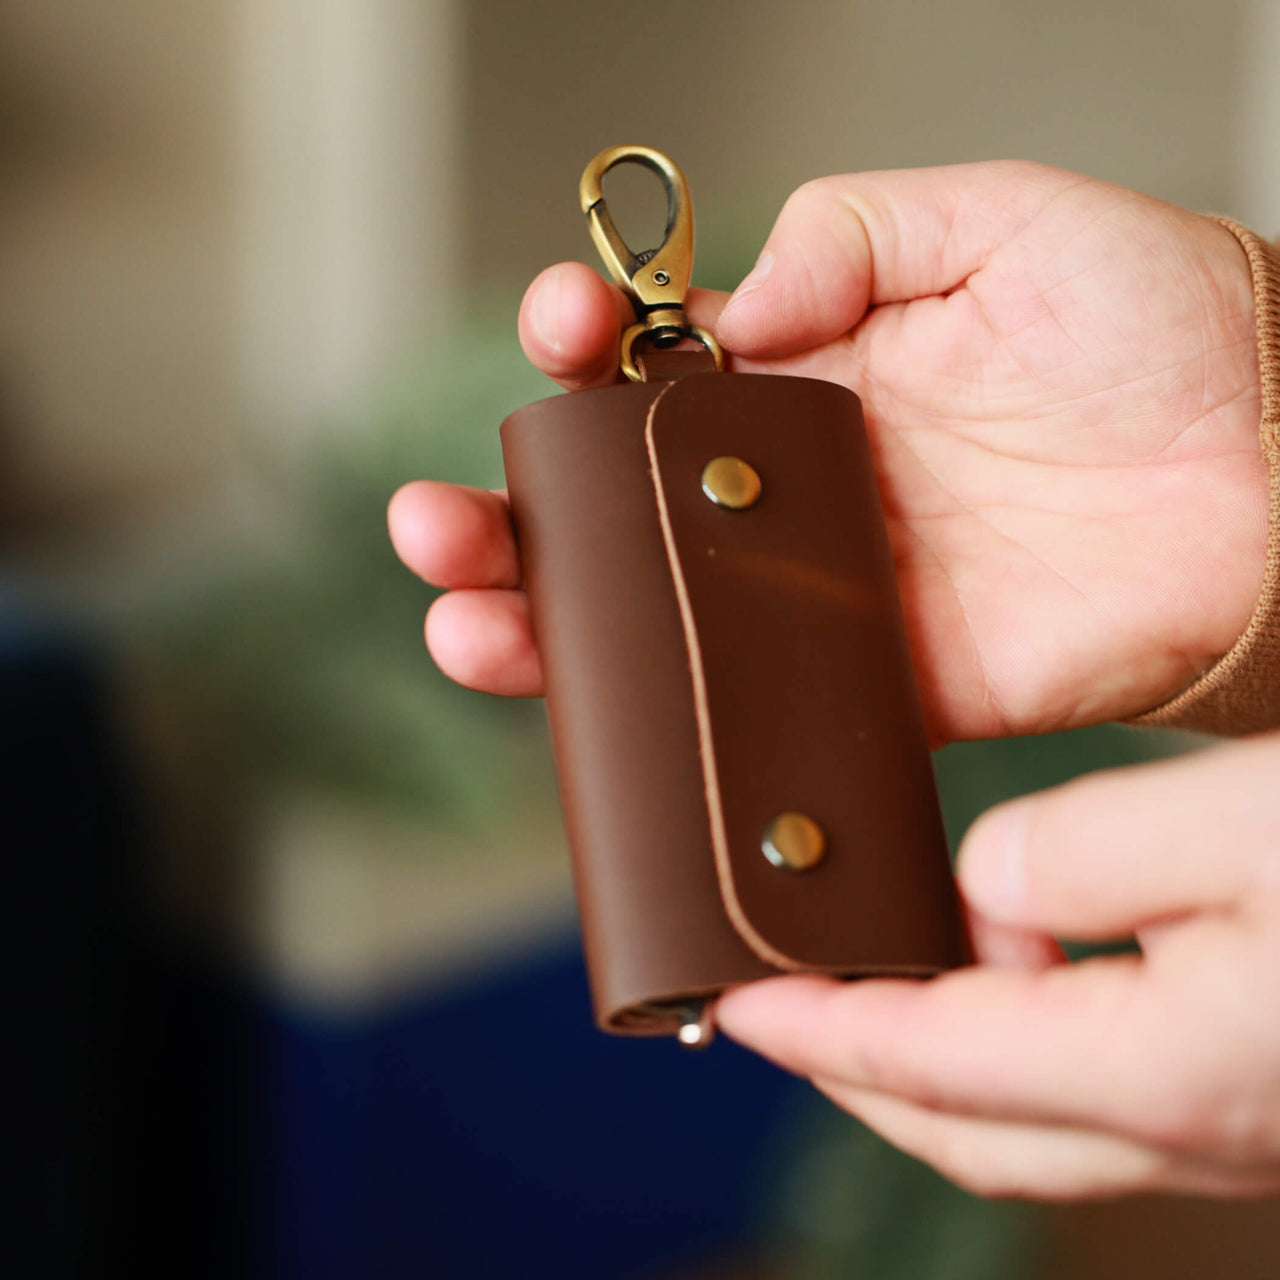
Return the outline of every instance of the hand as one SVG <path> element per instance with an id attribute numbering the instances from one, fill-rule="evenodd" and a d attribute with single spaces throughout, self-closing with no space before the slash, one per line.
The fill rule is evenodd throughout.
<path id="1" fill-rule="evenodd" d="M 1246 623 L 1261 581 L 1266 521 L 1265 482 L 1257 435 L 1261 407 L 1247 260 L 1230 233 L 1216 223 L 1131 191 L 1040 166 L 1000 163 L 828 178 L 799 189 L 784 209 L 757 266 L 726 307 L 724 296 L 694 291 L 687 307 L 695 322 L 714 327 L 737 370 L 811 375 L 850 385 L 863 398 L 925 710 L 934 741 L 1037 732 L 1135 715 L 1169 698 L 1230 647 Z M 542 684 L 502 497 L 422 482 L 396 494 L 390 515 L 394 545 L 410 568 L 453 591 L 433 604 L 427 641 L 442 669 L 463 683 L 496 692 L 535 694 Z M 529 358 L 570 390 L 615 379 L 618 329 L 630 312 L 621 294 L 580 264 L 544 271 L 526 294 L 519 329 Z"/>
<path id="2" fill-rule="evenodd" d="M 1251 1196 L 1280 1191 L 1280 789 L 1280 733 L 1176 760 L 1091 776 L 992 810 L 977 823 L 962 847 L 959 873 L 984 965 L 923 982 L 875 980 L 846 984 L 820 977 L 781 977 L 731 991 L 719 1001 L 717 1020 L 726 1033 L 803 1076 L 888 1139 L 978 1194 L 1063 1199 L 1152 1189 Z M 1065 964 L 1054 937 L 1101 941 L 1136 934 L 1142 953 Z"/>

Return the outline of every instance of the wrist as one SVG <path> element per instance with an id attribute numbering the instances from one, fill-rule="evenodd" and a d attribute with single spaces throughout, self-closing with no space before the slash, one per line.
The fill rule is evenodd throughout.
<path id="1" fill-rule="evenodd" d="M 1201 645 L 1209 657 L 1181 689 L 1171 689 L 1167 701 L 1132 721 L 1141 725 L 1157 725 L 1217 733 L 1246 733 L 1280 725 L 1280 249 L 1228 218 L 1213 219 L 1236 241 L 1236 262 L 1246 262 L 1253 299 L 1254 396 L 1242 397 L 1222 410 L 1232 422 L 1223 429 L 1250 433 L 1254 463 L 1242 473 L 1237 514 L 1239 537 L 1227 539 L 1232 553 L 1224 559 L 1223 595 L 1218 608 L 1209 612 Z"/>

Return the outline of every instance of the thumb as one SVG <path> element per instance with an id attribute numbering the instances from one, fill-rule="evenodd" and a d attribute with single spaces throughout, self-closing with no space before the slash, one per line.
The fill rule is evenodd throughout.
<path id="1" fill-rule="evenodd" d="M 961 846 L 958 872 L 962 892 L 972 908 L 994 922 L 1084 941 L 1116 938 L 1169 917 L 1234 903 L 1268 879 L 1280 889 L 1280 804 L 1276 801 L 1275 779 L 1280 768 L 1280 734 L 1166 761 L 1096 774 L 991 810 L 975 825 Z"/>
<path id="2" fill-rule="evenodd" d="M 870 306 L 944 293 L 958 286 L 1060 192 L 1083 181 L 1076 175 L 1029 162 L 995 162 L 911 170 L 872 172 L 819 179 L 802 186 L 787 200 L 754 270 L 738 287 L 716 324 L 717 337 L 737 354 L 767 358 L 794 354 L 831 341 L 856 325 Z"/>

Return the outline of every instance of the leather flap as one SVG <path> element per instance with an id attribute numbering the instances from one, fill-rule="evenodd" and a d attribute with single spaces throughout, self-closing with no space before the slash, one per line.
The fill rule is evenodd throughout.
<path id="1" fill-rule="evenodd" d="M 929 758 L 871 461 L 857 397 L 833 384 L 808 379 L 709 374 L 686 378 L 667 387 L 650 409 L 646 435 L 663 533 L 681 610 L 692 677 L 711 833 L 721 894 L 732 925 L 757 955 L 780 968 L 912 972 L 921 966 L 904 961 L 935 953 L 957 916 Z M 775 815 L 796 810 L 810 817 L 826 835 L 825 857 L 806 871 L 774 866 L 762 852 L 762 834 Z M 746 460 L 763 481 L 759 499 L 745 510 L 720 507 L 702 491 L 702 469 L 719 455 Z"/>

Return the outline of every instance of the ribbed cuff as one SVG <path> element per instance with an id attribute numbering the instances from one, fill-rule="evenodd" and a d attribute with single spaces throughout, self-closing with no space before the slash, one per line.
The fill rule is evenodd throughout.
<path id="1" fill-rule="evenodd" d="M 1136 725 L 1169 727 L 1222 735 L 1239 735 L 1280 727 L 1280 249 L 1229 219 L 1216 219 L 1238 238 L 1249 260 L 1254 285 L 1262 409 L 1260 439 L 1269 479 L 1268 541 L 1262 590 L 1249 624 L 1234 646 L 1189 688 L 1165 704 L 1129 722 Z"/>

